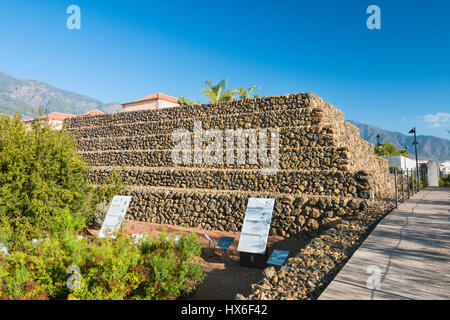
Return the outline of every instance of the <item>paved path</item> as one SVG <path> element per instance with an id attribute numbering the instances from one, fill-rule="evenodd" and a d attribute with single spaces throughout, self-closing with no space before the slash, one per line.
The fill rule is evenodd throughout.
<path id="1" fill-rule="evenodd" d="M 321 295 L 319 300 L 352 299 L 364 300 L 371 299 L 427 299 L 450 299 L 450 188 L 430 188 L 423 190 L 385 217 L 372 232 Z"/>

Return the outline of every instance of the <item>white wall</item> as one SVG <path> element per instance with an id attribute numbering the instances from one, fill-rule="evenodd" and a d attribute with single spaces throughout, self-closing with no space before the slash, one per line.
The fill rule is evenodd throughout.
<path id="1" fill-rule="evenodd" d="M 159 109 L 178 106 L 178 104 L 170 102 L 165 100 L 159 99 L 155 99 L 153 100 L 138 102 L 133 103 L 124 105 L 122 109 L 123 112 L 133 111 L 144 110 L 150 110 Z"/>
<path id="2" fill-rule="evenodd" d="M 430 161 L 427 165 L 428 175 L 428 185 L 431 186 L 439 186 L 438 183 L 440 176 L 440 164 L 437 162 Z"/>
<path id="3" fill-rule="evenodd" d="M 383 156 L 384 158 L 388 160 L 390 168 L 391 167 L 396 167 L 399 169 L 403 170 L 410 169 L 408 170 L 414 169 L 415 171 L 416 167 L 416 162 L 414 159 L 408 158 L 401 156 Z"/>

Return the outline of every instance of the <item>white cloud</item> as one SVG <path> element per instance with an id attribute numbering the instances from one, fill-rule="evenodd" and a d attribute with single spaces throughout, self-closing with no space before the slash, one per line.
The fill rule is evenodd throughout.
<path id="1" fill-rule="evenodd" d="M 435 114 L 428 114 L 423 117 L 423 120 L 428 123 L 430 128 L 436 128 L 445 126 L 450 124 L 450 113 L 447 113 L 439 112 Z"/>

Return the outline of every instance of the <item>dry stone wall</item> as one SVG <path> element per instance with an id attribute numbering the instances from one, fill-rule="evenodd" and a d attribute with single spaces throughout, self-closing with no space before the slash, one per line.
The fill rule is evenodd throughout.
<path id="1" fill-rule="evenodd" d="M 271 233 L 289 237 L 298 237 L 307 232 L 313 232 L 336 217 L 353 214 L 367 206 L 367 202 L 379 198 L 393 197 L 393 177 L 389 173 L 388 161 L 373 155 L 373 146 L 360 138 L 358 129 L 345 121 L 342 112 L 313 94 L 302 93 L 283 96 L 238 100 L 226 103 L 209 104 L 154 110 L 119 113 L 89 117 L 79 117 L 66 120 L 66 130 L 76 139 L 79 152 L 91 166 L 89 177 L 94 183 L 101 183 L 113 169 L 122 168 L 124 177 L 129 185 L 127 192 L 133 199 L 126 218 L 134 220 L 229 231 L 240 231 L 248 197 L 272 197 L 276 199 Z M 203 130 L 216 129 L 226 138 L 226 130 L 275 129 L 279 134 L 279 153 L 275 163 L 278 170 L 272 175 L 262 175 L 259 154 L 256 163 L 196 163 L 174 164 L 171 151 L 179 141 L 174 141 L 172 135 L 175 130 L 182 129 L 193 131 L 193 127 L 200 122 Z M 256 150 L 246 149 L 241 150 L 247 159 Z M 251 138 L 256 145 L 259 140 L 258 134 Z M 269 150 L 273 141 L 268 141 Z M 189 152 L 194 152 L 192 145 Z"/>

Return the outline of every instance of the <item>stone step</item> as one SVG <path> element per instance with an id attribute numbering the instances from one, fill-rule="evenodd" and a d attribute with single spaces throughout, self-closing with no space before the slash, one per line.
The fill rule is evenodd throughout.
<path id="1" fill-rule="evenodd" d="M 74 132 L 72 134 L 77 141 L 79 150 L 133 150 L 140 149 L 167 149 L 171 150 L 185 138 L 194 144 L 194 135 L 192 131 L 188 131 L 173 135 L 173 131 L 156 134 L 148 133 L 144 126 L 141 133 L 138 129 L 134 134 L 131 132 L 121 132 L 120 127 L 114 129 L 110 130 L 99 130 L 87 129 Z M 260 131 L 259 129 L 255 131 L 249 131 L 245 129 L 241 132 L 237 131 L 233 133 L 235 138 L 248 134 L 250 138 L 246 138 L 253 143 L 258 143 L 260 138 L 262 137 L 267 139 L 270 147 L 270 140 L 272 132 L 278 133 L 279 139 L 279 146 L 283 148 L 291 147 L 296 148 L 303 146 L 313 147 L 318 146 L 326 147 L 335 145 L 334 132 L 330 125 L 314 125 L 310 126 L 283 127 L 269 130 Z M 222 142 L 223 147 L 227 145 L 227 130 L 221 130 Z M 203 146 L 209 145 L 213 139 L 210 139 L 205 136 L 205 130 L 202 131 L 203 142 Z"/>
<path id="2" fill-rule="evenodd" d="M 281 127 L 319 124 L 323 119 L 323 111 L 319 108 L 296 108 L 277 111 L 269 111 L 256 114 L 247 112 L 238 114 L 216 114 L 208 116 L 189 118 L 159 119 L 152 121 L 135 121 L 131 122 L 127 121 L 102 122 L 87 126 L 70 127 L 65 130 L 70 133 L 82 130 L 92 129 L 93 130 L 102 130 L 103 128 L 124 127 L 120 130 L 134 132 L 135 128 L 139 130 L 146 128 L 152 132 L 161 132 L 172 131 L 179 128 L 189 130 L 193 127 L 195 122 L 201 122 L 204 129 L 230 129 L 239 128 L 243 129 L 251 127 Z"/>
<path id="3" fill-rule="evenodd" d="M 164 224 L 171 224 L 186 227 L 237 232 L 241 230 L 248 199 L 252 197 L 264 197 L 275 198 L 275 205 L 272 220 L 270 234 L 288 237 L 297 237 L 306 232 L 315 232 L 318 228 L 333 226 L 335 219 L 347 215 L 352 215 L 358 212 L 363 200 L 350 198 L 329 196 L 312 196 L 304 195 L 294 196 L 289 194 L 265 192 L 219 191 L 215 190 L 143 187 L 133 187 L 122 193 L 133 197 L 125 219 Z"/>
<path id="4" fill-rule="evenodd" d="M 143 122 L 189 118 L 208 117 L 212 115 L 235 114 L 242 114 L 246 113 L 257 114 L 261 114 L 268 111 L 272 111 L 276 112 L 289 109 L 297 109 L 313 107 L 315 101 L 319 98 L 312 94 L 306 93 L 295 94 L 273 97 L 268 97 L 253 99 L 236 100 L 231 102 L 227 102 L 168 108 L 153 110 L 143 110 L 139 111 L 125 112 L 89 117 L 77 117 L 65 120 L 66 128 L 77 128 L 89 126 L 102 126 L 106 124 Z"/>
<path id="5" fill-rule="evenodd" d="M 329 125 L 321 125 L 321 117 L 312 117 L 307 121 L 293 117 L 289 118 L 285 117 L 273 117 L 264 117 L 251 119 L 252 117 L 236 119 L 231 118 L 224 121 L 220 119 L 216 121 L 212 120 L 205 123 L 194 119 L 172 121 L 172 123 L 161 121 L 157 124 L 151 125 L 145 122 L 140 122 L 128 124 L 117 124 L 66 129 L 67 132 L 77 139 L 87 139 L 123 136 L 150 135 L 172 135 L 172 133 L 184 130 L 192 132 L 194 129 L 194 124 L 197 124 L 204 134 L 205 130 L 212 129 L 221 131 L 230 130 L 237 130 L 258 129 L 265 128 L 269 129 L 282 128 L 307 127 L 332 127 Z"/>
<path id="6" fill-rule="evenodd" d="M 233 169 L 260 169 L 262 163 L 256 150 L 257 159 L 256 164 L 249 164 L 249 149 L 244 150 L 246 162 L 242 163 L 235 162 L 234 164 L 228 163 L 226 157 L 223 158 L 223 163 L 212 164 L 204 163 L 183 163 L 176 165 L 172 159 L 172 150 L 120 150 L 79 152 L 90 166 L 109 167 L 116 167 L 125 166 L 134 167 L 138 165 L 142 167 L 183 167 L 206 168 Z M 274 165 L 278 164 L 279 169 L 337 169 L 341 171 L 348 171 L 349 157 L 349 153 L 345 148 L 327 147 L 301 147 L 296 149 L 288 148 L 279 150 L 279 161 L 274 161 Z M 236 150 L 236 154 L 240 151 Z"/>
<path id="7" fill-rule="evenodd" d="M 130 185 L 137 186 L 169 187 L 176 188 L 225 190 L 244 191 L 277 192 L 295 194 L 309 194 L 347 197 L 357 197 L 357 184 L 354 179 L 354 173 L 326 170 L 315 171 L 311 170 L 279 170 L 270 175 L 263 175 L 259 169 L 225 169 L 179 168 L 154 167 L 148 168 L 124 168 L 122 172 L 124 180 Z M 88 178 L 94 183 L 98 184 L 111 174 L 111 168 L 93 167 Z"/>

